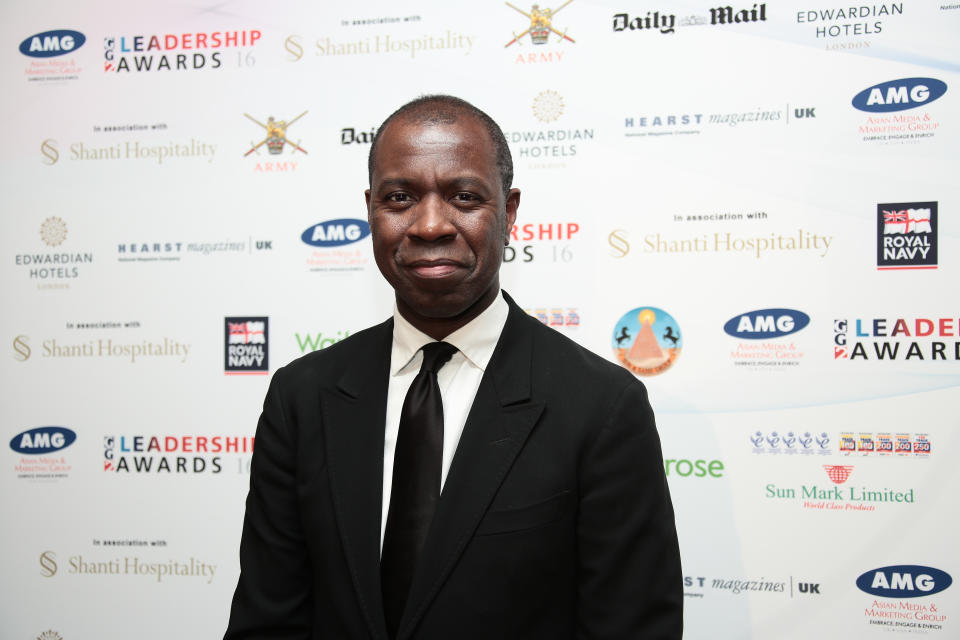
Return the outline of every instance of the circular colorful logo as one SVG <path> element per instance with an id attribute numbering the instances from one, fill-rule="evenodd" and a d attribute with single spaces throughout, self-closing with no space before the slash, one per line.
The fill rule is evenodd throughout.
<path id="1" fill-rule="evenodd" d="M 624 314 L 615 325 L 612 338 L 612 349 L 619 363 L 637 375 L 646 376 L 658 375 L 671 367 L 679 356 L 682 349 L 682 338 L 678 324 L 672 316 L 663 310 L 653 307 L 638 307 Z"/>

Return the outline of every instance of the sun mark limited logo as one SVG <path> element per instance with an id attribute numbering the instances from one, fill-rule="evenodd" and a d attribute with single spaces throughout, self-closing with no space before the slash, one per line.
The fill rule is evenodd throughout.
<path id="1" fill-rule="evenodd" d="M 938 264 L 937 257 L 937 218 L 938 202 L 891 203 L 877 204 L 877 270 L 914 269 L 936 269 Z"/>
<path id="2" fill-rule="evenodd" d="M 527 17 L 530 21 L 529 27 L 519 34 L 513 33 L 513 38 L 504 47 L 509 47 L 515 43 L 520 46 L 524 37 L 529 35 L 531 42 L 535 45 L 542 45 L 548 43 L 551 33 L 558 35 L 557 42 L 567 41 L 574 43 L 573 39 L 567 35 L 567 29 L 560 31 L 552 25 L 552 20 L 557 13 L 570 4 L 574 0 L 569 0 L 555 9 L 546 8 L 542 9 L 538 4 L 533 4 L 529 13 L 508 2 L 504 4 Z"/>
<path id="3" fill-rule="evenodd" d="M 829 479 L 835 484 L 842 484 L 846 482 L 852 474 L 854 467 L 851 465 L 823 465 Z"/>
<path id="4" fill-rule="evenodd" d="M 612 348 L 617 361 L 623 366 L 638 375 L 645 376 L 659 375 L 674 365 L 682 350 L 682 338 L 678 324 L 669 313 L 654 307 L 640 307 L 627 312 L 615 325 L 612 340 Z"/>
<path id="5" fill-rule="evenodd" d="M 38 636 L 37 636 L 36 640 L 63 640 L 63 637 L 58 633 L 52 630 L 48 630 L 43 632 Z"/>
<path id="6" fill-rule="evenodd" d="M 269 370 L 268 361 L 268 317 L 226 317 L 225 322 L 225 374 L 267 374 Z"/>
<path id="7" fill-rule="evenodd" d="M 563 98 L 557 92 L 550 90 L 546 90 L 539 93 L 533 102 L 532 109 L 535 116 L 539 120 L 543 122 L 551 122 L 556 120 L 563 114 L 564 106 Z"/>
<path id="8" fill-rule="evenodd" d="M 49 578 L 56 575 L 58 568 L 56 560 L 56 554 L 52 551 L 47 550 L 41 553 L 39 557 L 40 569 L 41 576 Z"/>
<path id="9" fill-rule="evenodd" d="M 65 222 L 59 217 L 48 217 L 41 225 L 40 233 L 42 241 L 48 246 L 58 246 L 63 243 L 67 236 L 67 227 Z"/>

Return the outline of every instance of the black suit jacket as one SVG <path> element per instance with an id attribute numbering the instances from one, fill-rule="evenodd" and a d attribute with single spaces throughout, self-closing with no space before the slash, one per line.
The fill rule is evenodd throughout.
<path id="1" fill-rule="evenodd" d="M 682 632 L 682 581 L 676 532 L 654 420 L 643 385 L 631 375 L 528 316 L 511 299 L 508 320 L 478 390 L 447 477 L 398 632 L 398 640 L 524 639 L 679 639 Z M 379 576 L 379 548 L 386 399 L 393 319 L 304 357 L 275 372 L 259 422 L 240 551 L 241 571 L 225 639 L 292 638 L 387 640 Z"/>

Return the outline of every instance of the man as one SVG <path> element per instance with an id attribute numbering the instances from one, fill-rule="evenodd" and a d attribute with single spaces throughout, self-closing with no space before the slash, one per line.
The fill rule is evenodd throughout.
<path id="1" fill-rule="evenodd" d="M 501 130 L 487 115 L 460 99 L 431 95 L 403 106 L 381 125 L 370 151 L 370 186 L 366 197 L 376 262 L 397 297 L 394 318 L 299 359 L 275 373 L 258 427 L 240 554 L 241 570 L 226 638 L 297 638 L 403 640 L 630 638 L 681 638 L 682 582 L 676 534 L 656 430 L 644 387 L 631 375 L 529 317 L 500 290 L 498 272 L 521 195 L 512 187 L 512 160 Z"/>

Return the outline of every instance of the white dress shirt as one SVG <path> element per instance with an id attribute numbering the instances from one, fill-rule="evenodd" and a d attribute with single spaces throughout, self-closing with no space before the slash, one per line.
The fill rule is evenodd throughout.
<path id="1" fill-rule="evenodd" d="M 441 392 L 444 418 L 444 432 L 441 474 L 441 491 L 444 484 L 467 418 L 485 370 L 491 358 L 507 318 L 509 307 L 499 292 L 494 301 L 479 315 L 464 326 L 447 336 L 443 341 L 455 346 L 459 351 L 438 371 L 438 384 Z M 388 387 L 384 449 L 383 496 L 381 524 L 381 550 L 389 510 L 395 450 L 402 407 L 408 390 L 421 367 L 423 356 L 420 348 L 435 340 L 420 331 L 403 318 L 395 306 L 394 315 L 394 327 Z"/>

